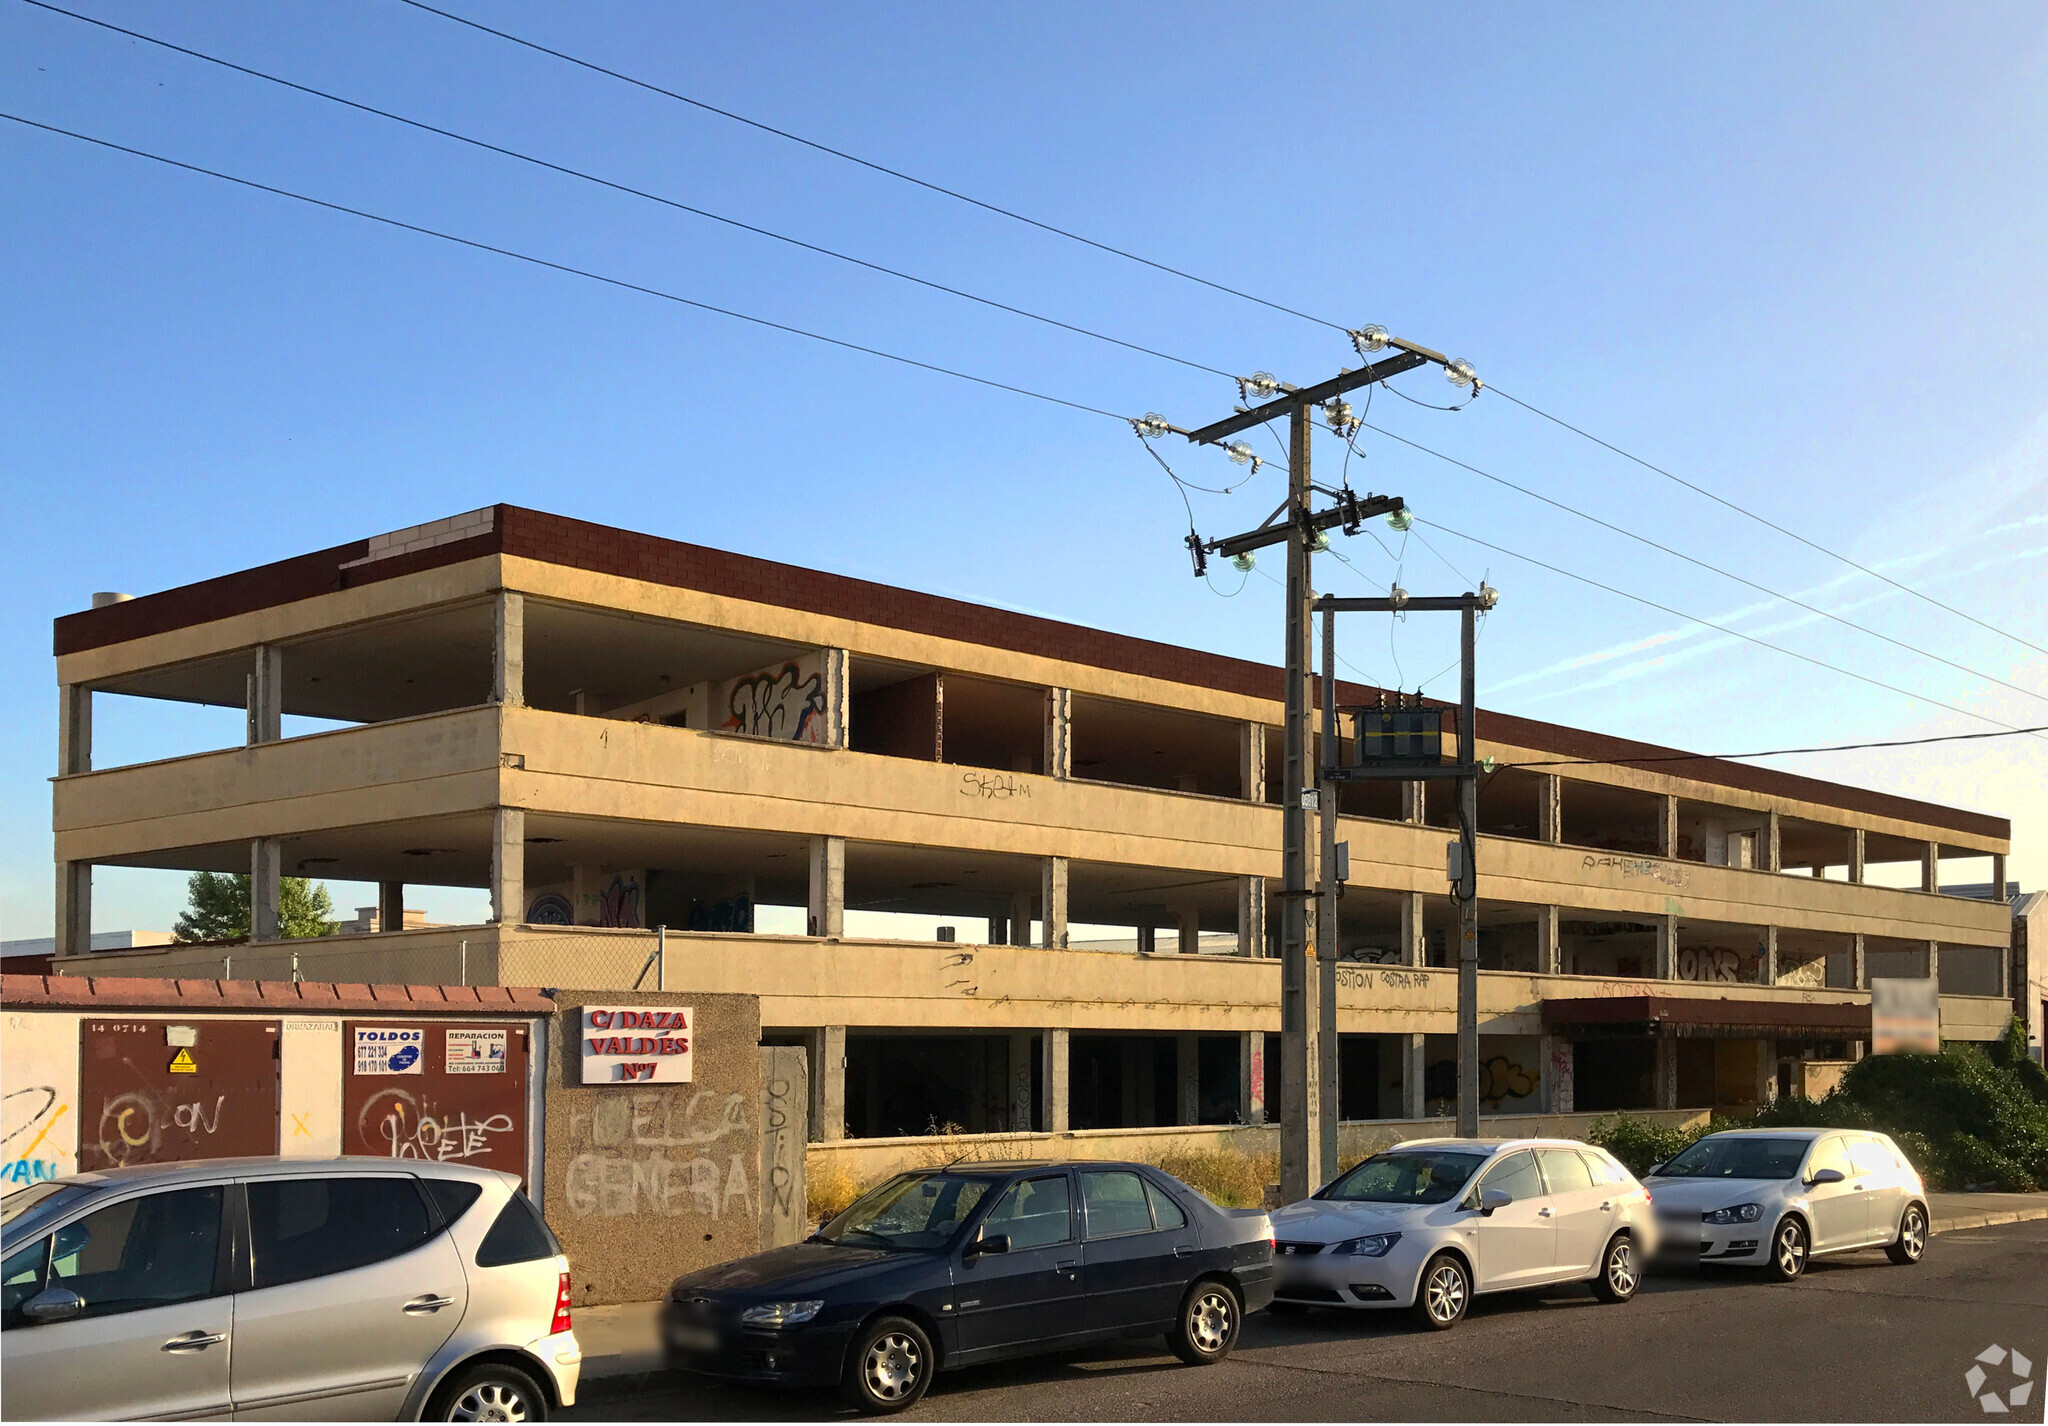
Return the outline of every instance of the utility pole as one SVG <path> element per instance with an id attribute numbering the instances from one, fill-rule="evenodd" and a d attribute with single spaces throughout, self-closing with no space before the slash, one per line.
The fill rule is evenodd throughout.
<path id="1" fill-rule="evenodd" d="M 1320 777 L 1330 809 L 1324 813 L 1324 847 L 1335 844 L 1335 791 L 1348 781 L 1457 779 L 1459 786 L 1459 841 L 1448 848 L 1447 869 L 1458 902 L 1460 923 L 1457 1013 L 1457 1115 L 1459 1136 L 1478 1137 L 1479 1067 L 1477 992 L 1478 950 L 1478 901 L 1476 847 L 1478 777 L 1490 766 L 1476 755 L 1476 614 L 1496 606 L 1498 593 L 1482 582 L 1479 592 L 1450 597 L 1416 598 L 1397 588 L 1387 598 L 1320 598 L 1315 606 L 1323 615 L 1324 721 L 1329 733 Z M 1334 695 L 1335 615 L 1340 612 L 1454 611 L 1461 612 L 1461 678 L 1458 761 L 1446 767 L 1441 760 L 1440 710 L 1422 710 L 1395 709 L 1391 719 L 1383 710 L 1350 709 L 1361 718 L 1360 736 L 1354 738 L 1354 763 L 1347 767 L 1336 766 L 1334 731 L 1338 710 Z M 1326 913 L 1334 918 L 1337 889 L 1334 867 L 1326 864 L 1320 890 Z M 1378 716 L 1373 738 L 1364 736 L 1363 719 Z"/>
<path id="2" fill-rule="evenodd" d="M 1214 444 L 1283 416 L 1289 424 L 1287 499 L 1258 529 L 1206 543 L 1191 532 L 1188 543 L 1197 576 L 1205 575 L 1207 555 L 1240 558 L 1269 545 L 1286 542 L 1282 936 L 1281 1195 L 1289 1203 L 1308 1197 L 1335 1173 L 1338 1111 L 1334 908 L 1319 918 L 1312 903 L 1307 811 L 1324 806 L 1318 786 L 1311 785 L 1312 555 L 1334 528 L 1355 534 L 1365 520 L 1406 508 L 1399 496 L 1366 496 L 1315 484 L 1311 478 L 1312 415 L 1321 407 L 1327 422 L 1348 434 L 1356 428 L 1342 394 L 1435 362 L 1460 385 L 1477 385 L 1469 366 L 1369 327 L 1350 334 L 1361 356 L 1395 347 L 1395 354 L 1304 389 L 1257 377 L 1246 385 L 1271 399 L 1197 430 L 1182 430 L 1153 415 L 1133 424 L 1142 437 L 1175 433 L 1199 444 Z M 1226 447 L 1234 460 L 1257 460 L 1242 441 Z M 1316 942 L 1318 964 L 1312 997 L 1308 959 L 1312 936 Z M 1320 513 L 1311 507 L 1318 491 L 1336 502 Z M 1326 745 L 1334 748 L 1335 728 L 1325 726 Z"/>

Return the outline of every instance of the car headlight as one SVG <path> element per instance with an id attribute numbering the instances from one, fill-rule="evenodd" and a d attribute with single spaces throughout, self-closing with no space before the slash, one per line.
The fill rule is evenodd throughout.
<path id="1" fill-rule="evenodd" d="M 1762 1215 L 1761 1205 L 1754 1203 L 1746 1203 L 1709 1212 L 1703 1215 L 1705 1223 L 1721 1225 L 1756 1222 Z"/>
<path id="2" fill-rule="evenodd" d="M 1382 1257 L 1400 1240 L 1402 1235 L 1397 1232 L 1359 1237 L 1338 1243 L 1329 1251 L 1334 1255 L 1348 1255 L 1366 1257 Z"/>
<path id="3" fill-rule="evenodd" d="M 738 1318 L 744 1325 L 778 1328 L 807 1322 L 816 1316 L 824 1304 L 822 1300 L 805 1300 L 762 1303 L 744 1309 Z"/>

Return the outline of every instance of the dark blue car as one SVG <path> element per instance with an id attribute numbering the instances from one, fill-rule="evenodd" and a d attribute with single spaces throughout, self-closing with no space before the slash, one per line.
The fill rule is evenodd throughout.
<path id="1" fill-rule="evenodd" d="M 904 1173 L 875 1188 L 806 1241 L 679 1278 L 664 1307 L 663 1333 L 671 1366 L 736 1380 L 789 1385 L 838 1386 L 851 1406 L 867 1412 L 901 1411 L 919 1399 L 938 1370 L 1158 1333 L 1184 1361 L 1198 1366 L 1221 1360 L 1234 1345 L 1244 1316 L 1269 1304 L 1274 1288 L 1272 1228 L 1264 1211 L 1223 1209 L 1155 1167 L 1129 1163 L 1001 1162 Z"/>

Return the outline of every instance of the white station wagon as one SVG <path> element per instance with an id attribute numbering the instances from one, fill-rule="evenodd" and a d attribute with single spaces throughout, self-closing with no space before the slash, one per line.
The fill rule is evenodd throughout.
<path id="1" fill-rule="evenodd" d="M 1423 1326 L 1442 1331 L 1458 1323 L 1474 1295 L 1584 1280 L 1605 1302 L 1625 1302 L 1636 1293 L 1646 1259 L 1658 1246 L 1649 1195 L 1622 1164 L 1600 1149 L 1568 1140 L 1432 1139 L 1405 1142 L 1363 1161 L 1309 1198 L 1272 1213 L 1279 1281 L 1271 1311 L 1282 1315 L 1312 1307 L 1355 1308 L 1414 1307 Z"/>

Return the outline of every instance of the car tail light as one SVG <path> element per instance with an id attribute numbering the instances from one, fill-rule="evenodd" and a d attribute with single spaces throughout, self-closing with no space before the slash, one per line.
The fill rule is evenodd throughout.
<path id="1" fill-rule="evenodd" d="M 551 1326 L 549 1330 L 551 1335 L 569 1332 L 572 1328 L 571 1315 L 571 1274 L 565 1270 L 559 1276 L 558 1292 Z"/>

